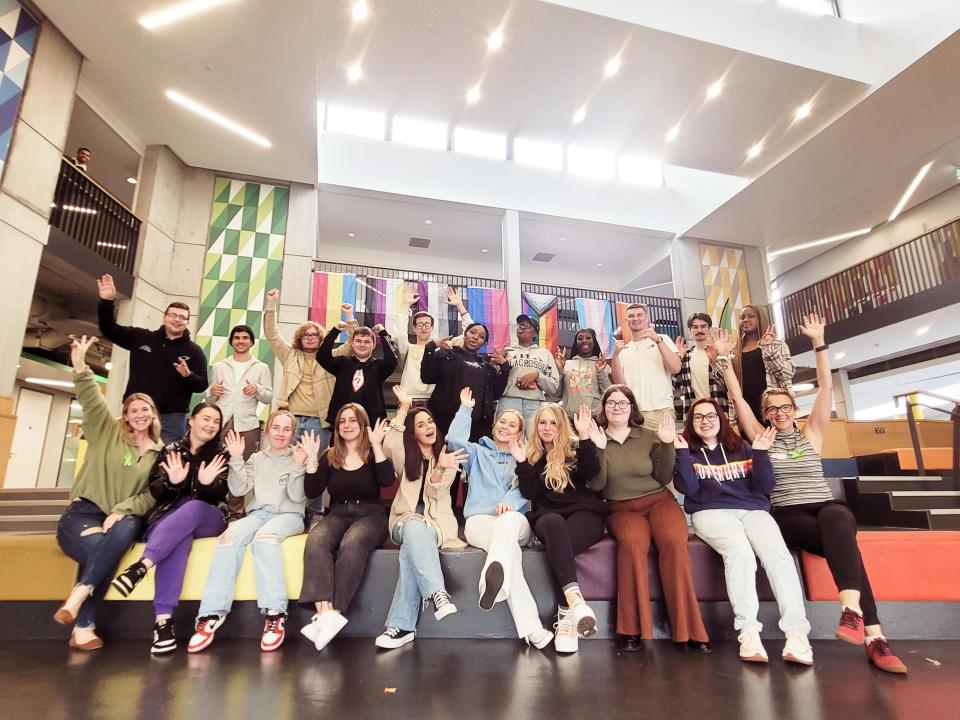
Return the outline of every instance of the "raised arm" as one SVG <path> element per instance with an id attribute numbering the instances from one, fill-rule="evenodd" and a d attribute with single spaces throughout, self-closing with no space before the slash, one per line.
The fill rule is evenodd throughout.
<path id="1" fill-rule="evenodd" d="M 818 390 L 808 420 L 803 429 L 805 435 L 818 453 L 821 451 L 823 439 L 829 424 L 833 401 L 832 377 L 827 344 L 825 340 L 825 323 L 818 314 L 805 315 L 800 331 L 810 339 L 815 352 Z"/>
<path id="2" fill-rule="evenodd" d="M 733 403 L 740 427 L 747 439 L 751 441 L 759 434 L 763 432 L 763 427 L 744 398 L 741 386 L 730 361 L 730 354 L 733 349 L 733 342 L 728 329 L 718 329 L 715 344 L 718 352 L 717 369 L 722 373 L 722 377 L 726 386 L 729 401 Z"/>
<path id="3" fill-rule="evenodd" d="M 316 357 L 318 363 L 323 369 L 332 374 L 336 374 L 337 368 L 341 359 L 333 356 L 333 347 L 339 334 L 339 329 L 335 326 L 328 331 L 318 349 Z"/>
<path id="4" fill-rule="evenodd" d="M 777 338 L 775 325 L 771 324 L 760 339 L 761 354 L 766 372 L 775 383 L 778 388 L 792 389 L 792 381 L 795 371 L 789 349 L 785 342 Z"/>
<path id="5" fill-rule="evenodd" d="M 472 392 L 469 388 L 463 388 L 460 393 L 461 405 L 454 417 L 447 433 L 446 440 L 448 448 L 452 450 L 464 450 L 469 454 L 464 463 L 464 468 L 469 475 L 474 466 L 477 453 L 477 445 L 469 440 L 472 421 L 472 415 L 475 403 Z"/>
<path id="6" fill-rule="evenodd" d="M 263 320 L 264 334 L 274 353 L 284 363 L 292 350 L 292 346 L 282 338 L 279 332 L 276 305 L 279 295 L 279 290 L 275 288 L 268 290 L 266 296 Z"/>

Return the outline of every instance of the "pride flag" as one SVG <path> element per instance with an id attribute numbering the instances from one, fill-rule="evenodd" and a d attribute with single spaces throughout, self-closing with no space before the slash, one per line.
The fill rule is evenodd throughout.
<path id="1" fill-rule="evenodd" d="M 429 313 L 435 320 L 432 338 L 437 339 L 461 334 L 458 311 L 447 304 L 446 284 L 422 280 L 417 282 L 417 292 L 419 299 L 417 310 Z"/>
<path id="2" fill-rule="evenodd" d="M 522 297 L 522 312 L 538 320 L 540 325 L 537 342 L 539 346 L 549 349 L 555 355 L 558 349 L 559 335 L 558 300 L 557 295 L 551 295 L 523 292 Z"/>
<path id="3" fill-rule="evenodd" d="M 398 317 L 402 316 L 401 326 L 407 329 L 407 309 L 403 304 L 404 284 L 403 280 L 368 277 L 358 281 L 360 288 L 358 295 L 358 305 L 355 309 L 358 319 L 361 323 L 371 327 L 381 323 L 391 334 L 398 323 Z"/>
<path id="4" fill-rule="evenodd" d="M 490 335 L 486 344 L 480 349 L 484 352 L 492 352 L 497 348 L 510 343 L 507 292 L 505 288 L 489 288 L 467 287 L 465 303 L 474 321 L 483 324 L 488 328 Z"/>
<path id="5" fill-rule="evenodd" d="M 606 357 L 611 357 L 614 346 L 614 335 L 613 312 L 610 301 L 605 300 L 577 298 L 575 302 L 578 318 L 579 328 L 592 328 L 596 331 L 598 342 Z"/>
<path id="6" fill-rule="evenodd" d="M 341 304 L 346 303 L 355 305 L 357 297 L 357 276 L 353 274 L 338 273 L 314 272 L 309 319 L 318 323 L 327 330 L 343 319 Z M 344 331 L 340 333 L 339 341 L 344 343 L 347 339 L 347 335 Z"/>

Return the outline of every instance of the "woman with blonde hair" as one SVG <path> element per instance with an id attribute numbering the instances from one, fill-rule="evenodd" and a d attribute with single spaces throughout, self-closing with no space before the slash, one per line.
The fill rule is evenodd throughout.
<path id="1" fill-rule="evenodd" d="M 568 418 L 560 404 L 543 404 L 534 417 L 528 442 L 513 441 L 509 447 L 517 463 L 517 475 L 521 494 L 533 503 L 533 509 L 526 514 L 538 537 L 544 542 L 549 562 L 562 595 L 557 617 L 555 647 L 558 652 L 577 652 L 579 637 L 588 637 L 596 632 L 596 616 L 585 600 L 578 582 L 575 557 L 603 538 L 607 507 L 588 485 L 599 474 L 600 466 L 597 448 L 605 445 L 605 439 L 592 416 L 590 405 L 581 404 L 574 418 L 578 442 L 575 450 Z"/>
<path id="2" fill-rule="evenodd" d="M 795 370 L 789 349 L 785 342 L 777 338 L 775 325 L 769 322 L 766 311 L 758 305 L 745 305 L 741 311 L 739 317 L 738 340 L 732 354 L 732 366 L 748 403 L 756 417 L 762 417 L 761 396 L 766 388 L 783 388 L 789 396 L 794 397 L 792 381 Z"/>
<path id="3" fill-rule="evenodd" d="M 71 345 L 71 354 L 77 398 L 84 411 L 82 426 L 88 452 L 70 490 L 71 503 L 58 522 L 56 537 L 61 549 L 79 565 L 77 584 L 53 618 L 62 625 L 74 625 L 68 645 L 79 650 L 95 650 L 104 646 L 94 629 L 97 610 L 122 556 L 139 536 L 143 526 L 143 518 L 154 505 L 155 500 L 149 489 L 150 472 L 161 449 L 160 428 L 156 406 L 150 397 L 141 393 L 133 393 L 125 399 L 120 418 L 113 418 L 94 375 L 85 362 L 86 351 L 98 338 L 85 336 Z"/>

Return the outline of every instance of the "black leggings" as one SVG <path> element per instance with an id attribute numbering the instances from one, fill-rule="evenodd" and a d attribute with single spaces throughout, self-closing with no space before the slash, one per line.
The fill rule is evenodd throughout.
<path id="1" fill-rule="evenodd" d="M 604 533 L 605 523 L 603 516 L 594 512 L 580 510 L 565 516 L 555 513 L 545 513 L 535 520 L 534 527 L 535 534 L 545 545 L 549 563 L 561 590 L 578 582 L 576 567 L 575 556 L 586 550 L 601 539 Z"/>
<path id="2" fill-rule="evenodd" d="M 850 510 L 843 503 L 829 502 L 786 506 L 774 509 L 772 513 L 788 546 L 804 550 L 825 558 L 835 582 L 839 590 L 858 590 L 865 625 L 878 625 L 879 621 L 876 603 L 857 543 L 857 522 Z"/>

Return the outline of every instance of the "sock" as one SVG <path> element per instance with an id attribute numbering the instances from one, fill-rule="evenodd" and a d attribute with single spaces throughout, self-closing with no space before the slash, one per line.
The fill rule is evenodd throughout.
<path id="1" fill-rule="evenodd" d="M 849 610 L 853 612 L 861 617 L 863 616 L 862 610 L 858 610 L 847 605 L 843 605 L 841 609 L 848 610 Z"/>
<path id="2" fill-rule="evenodd" d="M 886 639 L 882 634 L 880 635 L 865 636 L 865 646 L 869 646 L 872 641 L 880 639 Z"/>

